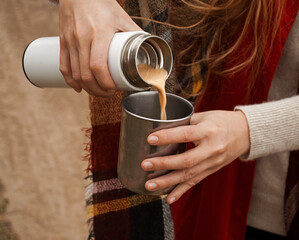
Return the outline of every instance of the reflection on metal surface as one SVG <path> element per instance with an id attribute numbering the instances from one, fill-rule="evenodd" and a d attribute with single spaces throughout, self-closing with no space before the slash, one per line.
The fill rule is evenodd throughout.
<path id="1" fill-rule="evenodd" d="M 145 182 L 149 179 L 163 175 L 170 171 L 164 171 L 146 172 L 142 170 L 141 163 L 144 159 L 153 157 L 173 155 L 181 153 L 185 151 L 186 143 L 164 145 L 162 146 L 152 146 L 147 143 L 147 138 L 149 134 L 162 129 L 175 127 L 189 124 L 191 116 L 193 113 L 193 105 L 186 100 L 180 97 L 171 94 L 167 94 L 167 104 L 166 111 L 169 120 L 159 120 L 160 114 L 160 109 L 158 95 L 156 92 L 140 92 L 129 96 L 123 100 L 122 105 L 123 109 L 120 138 L 118 164 L 118 178 L 125 187 L 132 191 L 143 194 L 160 195 L 170 192 L 171 188 L 150 192 L 145 189 Z"/>

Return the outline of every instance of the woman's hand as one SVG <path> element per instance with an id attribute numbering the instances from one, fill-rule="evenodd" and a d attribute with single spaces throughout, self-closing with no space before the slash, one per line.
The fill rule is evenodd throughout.
<path id="1" fill-rule="evenodd" d="M 184 126 L 157 131 L 148 136 L 148 143 L 152 145 L 161 145 L 188 142 L 193 142 L 196 147 L 181 154 L 163 157 L 150 158 L 143 161 L 141 165 L 144 171 L 169 170 L 175 170 L 163 176 L 147 181 L 145 185 L 147 190 L 152 191 L 177 185 L 167 197 L 167 202 L 170 204 L 177 200 L 188 190 L 206 177 L 232 162 L 233 160 L 249 151 L 249 133 L 246 116 L 240 111 L 208 111 L 210 112 L 197 113 L 193 115 L 189 126 Z"/>
<path id="2" fill-rule="evenodd" d="M 107 64 L 108 48 L 115 32 L 128 31 L 137 31 L 141 30 L 133 21 L 115 0 L 60 0 L 60 44 L 61 48 L 60 53 L 60 70 L 64 77 L 67 84 L 79 92 L 83 89 L 92 95 L 99 96 L 109 96 L 113 94 L 115 90 L 115 84 L 111 78 Z"/>

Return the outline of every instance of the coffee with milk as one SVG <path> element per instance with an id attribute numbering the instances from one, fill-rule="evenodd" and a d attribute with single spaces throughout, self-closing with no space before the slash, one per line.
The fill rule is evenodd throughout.
<path id="1" fill-rule="evenodd" d="M 166 109 L 166 99 L 165 84 L 168 74 L 168 73 L 164 68 L 160 68 L 154 69 L 151 65 L 145 64 L 142 64 L 138 65 L 138 70 L 140 75 L 145 82 L 154 87 L 157 89 L 160 103 L 161 113 L 160 119 L 163 120 L 167 120 Z"/>

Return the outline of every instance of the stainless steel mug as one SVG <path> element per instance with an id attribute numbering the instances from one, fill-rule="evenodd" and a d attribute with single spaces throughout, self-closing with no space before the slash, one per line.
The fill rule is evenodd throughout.
<path id="1" fill-rule="evenodd" d="M 150 91 L 131 94 L 122 100 L 122 114 L 118 161 L 118 178 L 125 187 L 130 190 L 141 194 L 156 195 L 161 195 L 169 192 L 171 188 L 150 192 L 145 189 L 145 181 L 165 174 L 169 171 L 164 171 L 146 172 L 142 170 L 141 163 L 144 159 L 154 157 L 172 155 L 185 151 L 186 143 L 164 145 L 162 146 L 152 146 L 147 143 L 147 138 L 149 134 L 162 129 L 175 127 L 183 125 L 189 125 L 191 117 L 194 111 L 192 104 L 188 101 L 178 96 L 167 93 L 167 101 L 166 110 L 168 120 L 160 120 L 160 106 L 157 92 Z"/>

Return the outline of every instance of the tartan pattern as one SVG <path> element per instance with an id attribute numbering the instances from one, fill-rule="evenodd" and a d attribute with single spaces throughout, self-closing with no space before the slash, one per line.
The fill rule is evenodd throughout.
<path id="1" fill-rule="evenodd" d="M 123 94 L 119 92 L 112 98 L 104 98 L 90 97 L 91 122 L 92 126 L 90 137 L 91 141 L 88 145 L 91 175 L 87 177 L 89 183 L 86 188 L 86 202 L 88 214 L 88 222 L 90 229 L 89 240 L 103 240 L 107 239 L 112 240 L 125 240 L 152 239 L 159 240 L 161 239 L 170 240 L 174 239 L 174 230 L 170 208 L 166 201 L 164 196 L 151 196 L 136 194 L 124 188 L 117 178 L 118 143 L 119 139 L 121 112 L 121 101 Z M 160 0 L 149 1 L 145 0 L 130 0 L 120 3 L 127 11 L 132 16 L 142 16 L 165 22 L 168 18 L 166 1 Z M 162 37 L 170 43 L 170 30 L 163 26 L 155 26 L 151 23 L 147 21 L 139 21 L 138 23 L 144 30 Z M 172 92 L 175 85 L 172 81 L 168 80 L 167 91 Z"/>
<path id="2" fill-rule="evenodd" d="M 90 149 L 90 167 L 92 174 L 89 178 L 91 182 L 86 190 L 87 194 L 88 221 L 90 228 L 90 234 L 89 239 L 131 239 L 136 240 L 141 239 L 170 240 L 174 240 L 174 226 L 170 207 L 166 202 L 165 198 L 161 197 L 141 196 L 122 188 L 119 182 L 117 182 L 117 154 L 121 115 L 121 101 L 123 94 L 119 92 L 112 98 L 104 98 L 90 97 L 91 122 L 92 126 Z M 154 0 L 150 1 L 146 0 L 119 0 L 119 2 L 124 8 L 130 16 L 140 16 L 162 22 L 168 22 L 168 2 L 163 0 Z M 136 23 L 149 33 L 160 36 L 172 46 L 171 30 L 168 26 L 157 24 L 144 20 L 136 20 Z M 173 65 L 173 70 L 166 83 L 166 91 L 172 93 L 180 94 L 180 89 L 177 83 L 175 67 Z M 192 78 L 192 76 L 187 74 L 179 78 Z M 115 223 L 119 223 L 116 231 L 115 227 Z"/>
<path id="3" fill-rule="evenodd" d="M 99 239 L 104 240 L 132 239 L 136 240 L 141 239 L 165 239 L 169 240 L 174 239 L 173 225 L 170 208 L 163 197 L 157 196 L 147 196 L 134 193 L 124 188 L 117 178 L 117 168 L 118 146 L 120 127 L 120 121 L 108 124 L 92 125 L 96 122 L 101 122 L 99 116 L 104 109 L 108 109 L 118 101 L 120 96 L 116 95 L 111 104 L 107 103 L 107 98 L 103 103 L 100 98 L 90 102 L 96 103 L 91 108 L 92 127 L 90 149 L 90 158 L 92 175 L 87 178 L 91 182 L 86 188 L 86 201 L 88 213 L 88 221 L 90 228 L 89 240 Z"/>
<path id="4" fill-rule="evenodd" d="M 116 177 L 111 179 L 98 181 L 90 183 L 86 188 L 87 207 L 88 215 L 88 222 L 91 228 L 90 234 L 88 239 L 148 239 L 173 239 L 173 229 L 169 207 L 162 196 L 148 196 L 136 194 L 125 189 L 118 180 Z M 117 228 L 115 228 L 115 223 L 117 223 Z"/>

